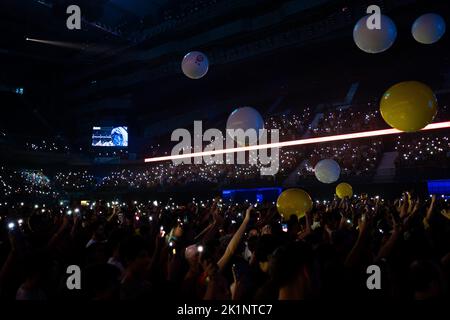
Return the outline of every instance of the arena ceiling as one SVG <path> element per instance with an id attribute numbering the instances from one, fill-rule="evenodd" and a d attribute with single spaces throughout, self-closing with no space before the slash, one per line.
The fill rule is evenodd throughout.
<path id="1" fill-rule="evenodd" d="M 0 82 L 2 104 L 11 106 L 0 120 L 0 125 L 22 133 L 44 132 L 75 136 L 103 117 L 129 122 L 143 130 L 146 125 L 204 107 L 224 108 L 226 112 L 238 103 L 252 104 L 268 108 L 282 95 L 293 94 L 300 99 L 292 104 L 304 104 L 333 101 L 344 96 L 349 85 L 361 78 L 370 81 L 383 76 L 379 74 L 369 77 L 362 67 L 367 65 L 365 56 L 356 49 L 349 35 L 356 20 L 373 1 L 355 0 L 315 0 L 311 1 L 285 0 L 217 0 L 203 11 L 185 7 L 180 11 L 175 9 L 189 1 L 167 0 L 150 1 L 140 0 L 23 0 L 2 0 L 0 6 Z M 373 69 L 378 71 L 384 62 L 393 67 L 387 70 L 400 78 L 431 70 L 446 59 L 420 62 L 423 52 L 417 49 L 409 58 L 414 68 L 396 63 L 404 49 L 415 45 L 408 37 L 400 37 L 393 49 L 381 59 L 372 59 Z M 395 18 L 400 31 L 405 35 L 416 14 L 432 7 L 448 11 L 441 1 L 392 0 L 377 2 Z M 210 56 L 215 70 L 199 82 L 189 81 L 182 76 L 179 65 L 181 57 L 188 51 L 197 48 L 203 50 Z M 86 20 L 81 31 L 70 31 L 65 28 L 65 8 L 69 2 L 83 8 Z M 71 45 L 56 46 L 26 41 L 26 37 L 61 42 Z M 432 48 L 432 55 L 442 53 L 445 43 Z M 24 87 L 25 95 L 18 97 L 10 91 Z"/>

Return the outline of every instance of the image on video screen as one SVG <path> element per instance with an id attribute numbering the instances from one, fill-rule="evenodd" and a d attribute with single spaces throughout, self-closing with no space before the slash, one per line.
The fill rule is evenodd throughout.
<path id="1" fill-rule="evenodd" d="M 124 126 L 118 127 L 93 127 L 92 142 L 92 146 L 97 147 L 128 147 L 128 128 Z"/>

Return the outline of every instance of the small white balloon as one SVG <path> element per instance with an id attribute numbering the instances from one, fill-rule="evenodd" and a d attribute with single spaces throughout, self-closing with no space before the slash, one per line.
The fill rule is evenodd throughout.
<path id="1" fill-rule="evenodd" d="M 412 27 L 411 31 L 414 38 L 417 42 L 424 44 L 431 44 L 435 43 L 441 39 L 444 34 L 446 30 L 446 24 L 444 19 L 440 15 L 433 13 L 427 13 L 417 18 Z"/>
<path id="2" fill-rule="evenodd" d="M 199 79 L 206 75 L 208 71 L 209 67 L 209 62 L 207 57 L 203 52 L 194 51 L 185 55 L 183 59 L 181 67 L 184 74 L 191 79 Z"/>
<path id="3" fill-rule="evenodd" d="M 369 29 L 367 26 L 367 19 L 372 15 L 368 15 L 363 17 L 358 21 L 354 27 L 353 32 L 353 36 L 355 44 L 363 51 L 369 53 L 380 53 L 385 51 L 391 47 L 395 41 L 397 36 L 397 29 L 394 22 L 388 17 L 384 15 L 381 15 L 380 20 L 380 29 Z"/>
<path id="4" fill-rule="evenodd" d="M 320 161 L 315 165 L 314 172 L 316 177 L 320 182 L 329 184 L 332 183 L 336 182 L 339 178 L 341 170 L 339 164 L 335 161 L 331 159 L 325 159 Z"/>
<path id="5" fill-rule="evenodd" d="M 245 131 L 251 129 L 255 130 L 256 137 L 259 137 L 259 130 L 264 129 L 264 121 L 260 113 L 255 109 L 251 107 L 241 107 L 233 111 L 228 118 L 226 126 L 227 130 L 234 130 L 241 129 Z M 241 145 L 245 145 L 245 141 L 236 141 Z"/>

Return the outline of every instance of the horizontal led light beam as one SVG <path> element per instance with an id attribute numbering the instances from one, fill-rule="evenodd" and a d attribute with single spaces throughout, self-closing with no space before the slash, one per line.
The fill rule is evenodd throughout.
<path id="1" fill-rule="evenodd" d="M 200 152 L 183 154 L 167 156 L 148 158 L 145 159 L 145 163 L 165 161 L 172 160 L 206 156 L 231 153 L 242 152 L 253 150 L 288 147 L 288 146 L 303 145 L 328 142 L 334 141 L 347 140 L 362 138 L 374 137 L 395 134 L 406 133 L 396 129 L 385 129 L 381 130 L 369 131 L 345 134 L 321 137 L 287 141 L 260 145 L 256 145 L 226 149 L 217 150 Z M 450 121 L 445 121 L 447 122 L 434 123 L 427 126 L 420 131 L 450 128 Z"/>

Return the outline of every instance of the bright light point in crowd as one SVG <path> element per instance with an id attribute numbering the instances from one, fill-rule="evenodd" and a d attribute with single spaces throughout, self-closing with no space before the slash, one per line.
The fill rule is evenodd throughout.
<path id="1" fill-rule="evenodd" d="M 201 245 L 197 247 L 197 251 L 200 253 L 203 252 L 204 249 L 203 246 L 202 247 Z"/>
<path id="2" fill-rule="evenodd" d="M 36 203 L 34 206 L 35 210 L 36 209 L 39 207 Z"/>
<path id="3" fill-rule="evenodd" d="M 15 226 L 15 224 L 11 222 L 11 223 L 8 224 L 8 228 L 11 229 L 13 229 Z"/>
<path id="4" fill-rule="evenodd" d="M 77 208 L 73 211 L 76 213 L 79 213 L 80 210 Z"/>
<path id="5" fill-rule="evenodd" d="M 156 206 L 158 206 L 158 202 L 155 200 L 154 202 L 153 200 L 153 205 Z"/>
<path id="6" fill-rule="evenodd" d="M 23 219 L 19 219 L 18 222 L 19 225 L 23 224 Z"/>
<path id="7" fill-rule="evenodd" d="M 72 210 L 68 210 L 67 213 L 69 215 L 73 214 L 72 213 Z"/>
<path id="8" fill-rule="evenodd" d="M 396 134 L 404 133 L 405 132 L 395 129 L 381 129 L 383 130 L 368 131 L 346 134 L 328 136 L 315 138 L 311 138 L 273 143 L 225 149 L 210 151 L 197 152 L 193 153 L 149 158 L 144 159 L 144 163 L 190 158 L 223 154 L 265 149 L 288 147 L 298 145 L 303 145 L 336 141 L 357 139 Z M 450 128 L 450 121 L 433 123 L 420 130 L 421 131 Z"/>

